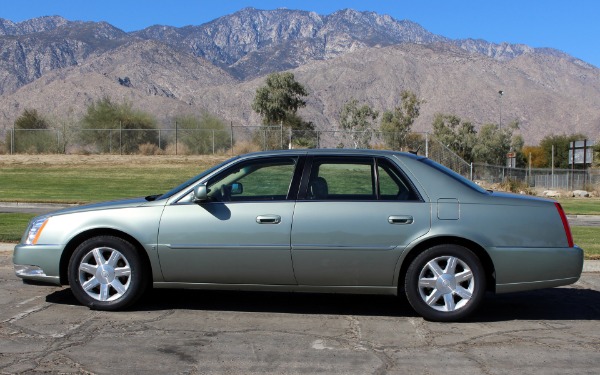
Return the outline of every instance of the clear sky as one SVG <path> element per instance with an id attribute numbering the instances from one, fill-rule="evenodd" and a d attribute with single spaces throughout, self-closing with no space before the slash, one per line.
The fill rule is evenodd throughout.
<path id="1" fill-rule="evenodd" d="M 388 0 L 310 0 L 288 1 L 260 0 L 45 0 L 0 0 L 0 17 L 16 22 L 47 15 L 60 15 L 70 20 L 105 21 L 125 31 L 133 31 L 157 24 L 174 26 L 199 25 L 246 7 L 261 9 L 289 8 L 313 11 L 324 15 L 346 8 L 388 14 L 399 20 L 407 19 L 416 22 L 429 31 L 452 39 L 465 38 L 483 39 L 495 43 L 505 42 L 526 44 L 535 47 L 549 47 L 561 50 L 600 68 L 600 1 L 596 0 Z"/>

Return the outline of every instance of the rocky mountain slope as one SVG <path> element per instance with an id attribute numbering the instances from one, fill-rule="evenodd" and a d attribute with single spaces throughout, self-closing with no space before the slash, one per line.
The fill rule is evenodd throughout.
<path id="1" fill-rule="evenodd" d="M 291 69 L 311 93 L 302 115 L 324 130 L 337 128 L 337 115 L 344 102 L 354 97 L 381 110 L 390 109 L 398 104 L 399 93 L 406 89 L 416 92 L 426 103 L 414 128 L 418 131 L 429 130 L 435 112 L 452 113 L 478 124 L 499 121 L 501 110 L 504 124 L 516 119 L 521 122 L 523 134 L 529 142 L 539 141 L 545 134 L 583 132 L 596 139 L 600 134 L 600 69 L 553 49 L 536 49 L 525 45 L 495 44 L 480 40 L 452 40 L 431 33 L 415 23 L 369 12 L 344 10 L 328 15 L 284 9 L 265 11 L 248 8 L 202 25 L 179 28 L 158 25 L 136 32 L 126 33 L 106 23 L 68 21 L 60 17 L 45 17 L 18 23 L 0 19 L 0 129 L 9 128 L 24 108 L 35 108 L 58 119 L 65 113 L 82 114 L 88 104 L 104 95 L 133 102 L 136 108 L 147 110 L 166 122 L 173 114 L 208 110 L 237 125 L 257 124 L 259 119 L 249 107 L 255 91 L 264 81 L 264 74 Z M 506 93 L 501 99 L 497 93 L 501 88 Z"/>

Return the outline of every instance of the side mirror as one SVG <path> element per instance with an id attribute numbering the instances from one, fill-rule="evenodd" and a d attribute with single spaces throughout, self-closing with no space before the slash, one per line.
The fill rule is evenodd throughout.
<path id="1" fill-rule="evenodd" d="M 242 183 L 237 182 L 231 184 L 231 194 L 234 195 L 239 195 L 243 193 L 243 187 Z"/>
<path id="2" fill-rule="evenodd" d="M 193 196 L 194 202 L 204 202 L 208 201 L 208 193 L 206 185 L 202 184 L 196 186 L 193 191 Z"/>

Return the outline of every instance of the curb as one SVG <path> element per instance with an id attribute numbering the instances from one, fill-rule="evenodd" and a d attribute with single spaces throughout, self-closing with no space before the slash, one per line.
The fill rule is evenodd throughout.
<path id="1" fill-rule="evenodd" d="M 20 202 L 4 202 L 0 201 L 0 207 L 15 208 L 37 208 L 56 209 L 60 209 L 74 206 L 78 206 L 78 204 L 72 204 L 50 203 L 42 203 Z"/>

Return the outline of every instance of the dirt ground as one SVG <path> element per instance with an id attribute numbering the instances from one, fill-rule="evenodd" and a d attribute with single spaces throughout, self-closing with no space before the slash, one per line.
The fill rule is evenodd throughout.
<path id="1" fill-rule="evenodd" d="M 104 155 L 93 154 L 89 155 L 39 154 L 19 154 L 17 155 L 0 155 L 0 167 L 5 166 L 28 165 L 29 166 L 39 165 L 56 166 L 104 166 L 108 165 L 115 166 L 142 165 L 151 166 L 155 165 L 176 164 L 188 164 L 191 162 L 216 164 L 227 159 L 231 155 L 153 155 L 149 156 L 141 155 Z"/>

